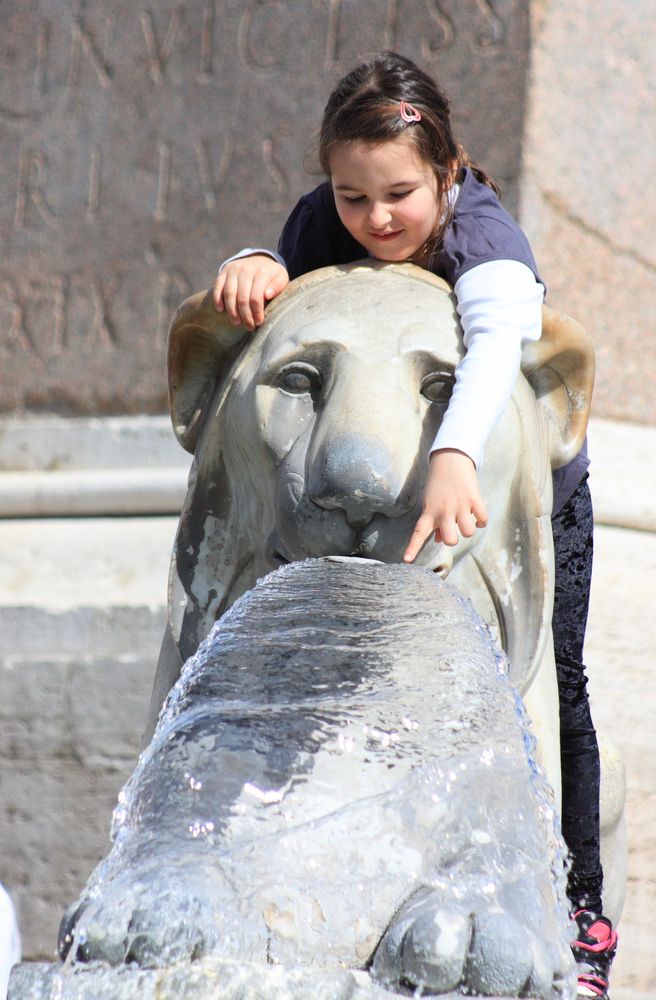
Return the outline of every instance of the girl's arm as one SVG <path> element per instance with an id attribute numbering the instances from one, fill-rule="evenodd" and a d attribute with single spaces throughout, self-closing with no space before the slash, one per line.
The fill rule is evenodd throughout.
<path id="1" fill-rule="evenodd" d="M 277 252 L 267 248 L 245 248 L 223 261 L 219 268 L 218 275 L 229 264 L 244 257 L 259 254 L 267 256 L 276 261 L 283 266 L 286 267 L 285 259 Z"/>
<path id="2" fill-rule="evenodd" d="M 282 291 L 290 279 L 327 265 L 351 262 L 366 257 L 366 250 L 351 237 L 339 220 L 330 183 L 325 182 L 299 200 L 283 227 L 276 254 L 269 250 L 248 248 L 224 263 L 217 278 L 214 291 L 214 301 L 218 310 L 225 309 L 234 324 L 242 324 L 252 329 L 263 321 L 265 304 Z"/>
<path id="3" fill-rule="evenodd" d="M 485 441 L 510 399 L 519 371 L 522 349 L 525 343 L 539 339 L 541 332 L 541 311 L 544 289 L 527 265 L 514 260 L 496 260 L 475 266 L 460 277 L 454 288 L 467 352 L 456 370 L 456 381 L 451 400 L 432 447 L 422 512 L 403 559 L 412 562 L 426 539 L 434 532 L 436 540 L 456 545 L 459 530 L 464 537 L 472 536 L 475 526 L 485 526 L 487 513 L 479 491 L 476 468 L 480 466 Z"/>
<path id="4" fill-rule="evenodd" d="M 251 331 L 263 322 L 265 304 L 279 294 L 289 282 L 289 276 L 283 258 L 275 252 L 263 249 L 246 248 L 224 262 L 219 269 L 214 288 L 213 296 L 216 309 L 220 312 L 225 310 L 234 325 L 242 325 Z"/>
<path id="5" fill-rule="evenodd" d="M 544 289 L 527 265 L 513 260 L 497 260 L 478 265 L 464 273 L 457 281 L 454 289 L 466 353 L 455 371 L 456 382 L 448 408 L 431 449 L 455 448 L 470 456 L 476 466 L 480 467 L 483 449 L 489 435 L 511 397 L 520 368 L 522 350 L 526 343 L 539 340 L 541 333 L 541 313 Z"/>

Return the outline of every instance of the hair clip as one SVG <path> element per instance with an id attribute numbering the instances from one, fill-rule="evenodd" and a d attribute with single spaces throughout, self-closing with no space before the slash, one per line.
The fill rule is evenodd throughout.
<path id="1" fill-rule="evenodd" d="M 401 118 L 407 123 L 420 122 L 422 117 L 419 111 L 411 104 L 405 101 L 401 101 L 399 110 Z"/>

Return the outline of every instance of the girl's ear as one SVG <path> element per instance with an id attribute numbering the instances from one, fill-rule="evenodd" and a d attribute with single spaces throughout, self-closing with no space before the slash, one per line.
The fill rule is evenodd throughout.
<path id="1" fill-rule="evenodd" d="M 594 381 L 595 361 L 593 341 L 580 324 L 564 314 L 543 306 L 541 339 L 524 347 L 521 369 L 535 392 L 538 407 L 546 418 L 547 426 L 551 429 L 549 444 L 552 468 L 564 466 L 578 454 L 584 442 L 590 409 Z"/>
<path id="2" fill-rule="evenodd" d="M 206 412 L 217 384 L 229 371 L 240 352 L 242 343 L 247 335 L 245 327 L 234 327 L 225 314 L 215 310 L 211 290 L 193 295 L 182 303 L 174 315 L 169 328 L 167 346 L 169 405 L 174 431 L 182 447 L 193 455 Z"/>

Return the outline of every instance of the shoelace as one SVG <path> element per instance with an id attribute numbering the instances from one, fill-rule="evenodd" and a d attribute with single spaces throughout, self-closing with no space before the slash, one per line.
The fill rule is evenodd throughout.
<path id="1" fill-rule="evenodd" d="M 590 914 L 590 924 L 585 926 L 586 911 L 578 911 L 574 916 L 579 926 L 579 938 L 571 944 L 580 968 L 578 975 L 578 993 L 579 997 L 608 998 L 608 974 L 617 944 L 617 934 L 607 919 Z"/>

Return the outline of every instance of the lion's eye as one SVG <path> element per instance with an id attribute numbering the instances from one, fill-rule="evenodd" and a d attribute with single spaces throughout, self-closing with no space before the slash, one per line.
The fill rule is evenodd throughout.
<path id="1" fill-rule="evenodd" d="M 455 380 L 453 374 L 449 372 L 439 371 L 429 373 L 423 378 L 420 389 L 421 393 L 428 402 L 447 405 L 450 399 Z"/>
<path id="2" fill-rule="evenodd" d="M 320 387 L 321 379 L 319 372 L 312 365 L 301 363 L 297 363 L 287 366 L 280 371 L 275 383 L 286 392 L 296 395 L 302 395 L 314 392 Z"/>

